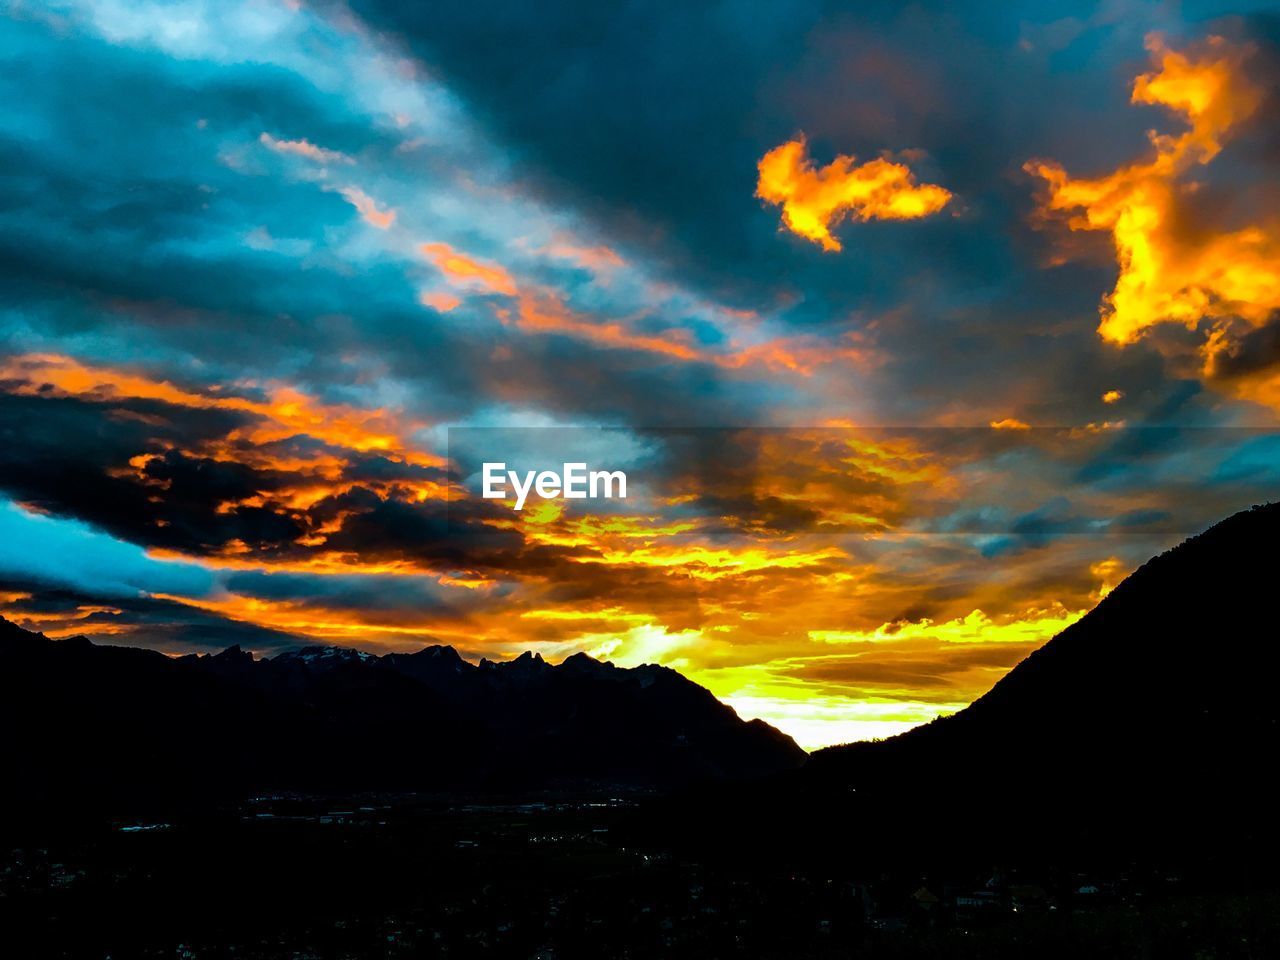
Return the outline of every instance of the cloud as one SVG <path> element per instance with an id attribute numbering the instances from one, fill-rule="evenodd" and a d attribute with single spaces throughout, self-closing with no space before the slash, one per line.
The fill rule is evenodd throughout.
<path id="1" fill-rule="evenodd" d="M 1149 133 L 1150 157 L 1096 178 L 1074 178 L 1056 161 L 1029 161 L 1026 170 L 1043 181 L 1046 191 L 1041 211 L 1046 218 L 1063 220 L 1072 231 L 1105 231 L 1111 235 L 1120 272 L 1113 289 L 1103 300 L 1099 332 L 1103 339 L 1118 345 L 1131 344 L 1156 325 L 1177 324 L 1195 330 L 1205 319 L 1221 322 L 1235 317 L 1257 327 L 1280 305 L 1280 224 L 1262 221 L 1231 229 L 1217 224 L 1210 211 L 1197 205 L 1197 172 L 1213 162 L 1224 148 L 1228 137 L 1257 111 L 1263 96 L 1245 69 L 1255 48 L 1214 36 L 1181 52 L 1170 47 L 1157 33 L 1146 39 L 1154 69 L 1134 79 L 1132 103 L 1163 106 L 1183 118 L 1188 128 L 1180 134 Z"/>
<path id="2" fill-rule="evenodd" d="M 113 538 L 79 522 L 39 515 L 22 509 L 10 501 L 0 502 L 0 577 L 18 577 L 46 584 L 84 590 L 98 596 L 135 597 L 154 592 L 171 592 L 197 596 L 208 593 L 215 583 L 210 571 L 194 564 L 166 562 L 152 559 L 139 547 Z"/>
<path id="3" fill-rule="evenodd" d="M 624 265 L 624 259 L 617 252 L 605 245 L 585 246 L 560 238 L 547 245 L 545 252 L 550 256 L 570 261 L 585 269 L 601 275 L 606 275 L 610 272 Z"/>
<path id="4" fill-rule="evenodd" d="M 666 335 L 649 335 L 633 331 L 627 324 L 616 321 L 601 322 L 598 318 L 576 312 L 567 306 L 553 290 L 521 293 L 513 319 L 523 330 L 550 333 L 568 334 L 604 347 L 652 353 L 680 360 L 690 361 L 702 358 L 702 352 L 690 342 L 690 338 L 681 331 Z"/>
<path id="5" fill-rule="evenodd" d="M 396 220 L 397 212 L 391 208 L 384 209 L 375 199 L 356 186 L 348 185 L 337 189 L 342 197 L 354 207 L 365 221 L 380 230 L 388 230 Z"/>
<path id="6" fill-rule="evenodd" d="M 1097 419 L 1098 396 L 1122 388 L 1130 420 L 1218 425 L 1244 406 L 1198 388 L 1199 371 L 1172 370 L 1148 351 L 1112 351 L 1081 323 L 1111 281 L 1112 257 L 1046 272 L 1011 161 L 1060 156 L 1071 170 L 1114 170 L 1138 155 L 1141 114 L 1111 81 L 1156 16 L 1183 30 L 1177 12 L 1142 6 L 1121 26 L 1087 24 L 1060 54 L 1017 48 L 1008 22 L 959 5 L 634 5 L 502 3 L 501 16 L 478 17 L 470 4 L 308 3 L 296 12 L 252 3 L 93 7 L 69 1 L 56 28 L 40 18 L 6 20 L 0 139 L 0 491 L 24 510 L 68 519 L 148 554 L 127 586 L 165 595 L 122 596 L 110 562 L 96 563 L 77 588 L 6 577 L 0 603 L 52 631 L 99 633 L 173 650 L 233 641 L 260 648 L 309 637 L 376 647 L 451 641 L 474 655 L 616 647 L 614 655 L 670 659 L 717 692 L 798 728 L 888 732 L 982 692 L 1016 650 L 901 649 L 903 683 L 851 683 L 854 659 L 821 679 L 793 669 L 805 660 L 862 652 L 810 638 L 874 632 L 886 624 L 954 624 L 979 608 L 997 625 L 1028 610 L 1084 609 L 1099 586 L 1089 567 L 1115 555 L 1128 567 L 1273 487 L 1275 450 L 1221 430 L 1134 439 L 1126 429 L 1068 429 Z M 457 466 L 436 456 L 446 424 L 486 422 L 647 426 L 823 426 L 746 436 L 743 451 L 705 443 L 700 459 L 654 439 L 670 489 L 643 509 L 547 511 L 519 526 L 494 506 L 456 498 Z M 911 144 L 922 151 L 881 158 L 964 198 L 965 212 L 839 231 L 837 209 L 823 227 L 851 256 L 817 257 L 808 242 L 778 243 L 778 209 L 753 199 L 760 157 L 801 129 L 817 144 Z M 1226 234 L 1261 219 L 1271 194 L 1237 190 L 1265 105 L 1231 131 L 1229 148 L 1179 181 L 1180 241 L 1201 221 Z M 1242 319 L 1213 355 L 1212 382 L 1239 396 L 1269 370 L 1276 342 Z M 913 431 L 821 433 L 836 420 L 846 424 L 1061 423 L 1064 431 Z M 220 587 L 202 595 L 170 571 L 194 558 Z M 1070 489 L 1070 514 L 1035 512 Z M 819 180 L 825 171 L 801 151 L 797 169 Z"/>
<path id="7" fill-rule="evenodd" d="M 802 136 L 768 151 L 759 162 L 756 195 L 765 201 L 782 206 L 783 222 L 791 231 L 820 245 L 827 251 L 841 251 L 842 245 L 829 231 L 848 215 L 863 221 L 877 219 L 900 220 L 918 219 L 936 213 L 950 201 L 952 194 L 940 185 L 918 183 L 914 174 L 906 165 L 881 157 L 858 165 L 853 155 L 839 155 L 830 164 L 818 169 L 807 155 L 807 140 Z"/>
<path id="8" fill-rule="evenodd" d="M 419 302 L 442 313 L 447 313 L 457 308 L 462 302 L 461 298 L 454 294 L 444 291 L 424 291 L 419 294 Z"/>
<path id="9" fill-rule="evenodd" d="M 243 382 L 239 393 L 212 389 L 203 391 L 188 389 L 142 373 L 85 363 L 73 357 L 55 354 L 31 354 L 0 359 L 0 381 L 7 381 L 6 392 L 22 395 L 82 397 L 92 401 L 120 398 L 152 400 L 180 407 L 234 411 L 248 415 L 253 422 L 233 432 L 226 440 L 260 446 L 301 436 L 360 452 L 393 453 L 412 464 L 440 466 L 441 458 L 413 448 L 405 436 L 411 430 L 386 409 L 365 410 L 338 404 L 324 404 L 293 386 L 279 383 L 263 385 L 262 397 L 255 397 Z"/>
<path id="10" fill-rule="evenodd" d="M 288 140 L 276 138 L 266 132 L 260 134 L 259 141 L 267 148 L 277 153 L 300 156 L 324 164 L 340 164 L 351 165 L 356 162 L 353 158 L 341 152 L 320 147 L 304 139 Z"/>
<path id="11" fill-rule="evenodd" d="M 517 292 L 515 281 L 507 270 L 499 264 L 482 262 L 461 252 L 442 242 L 420 244 L 419 250 L 450 281 L 456 284 L 478 288 L 484 292 L 500 294 L 506 296 L 516 296 Z"/>

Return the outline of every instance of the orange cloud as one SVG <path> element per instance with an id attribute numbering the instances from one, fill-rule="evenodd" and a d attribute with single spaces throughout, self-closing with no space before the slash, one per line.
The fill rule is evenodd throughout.
<path id="1" fill-rule="evenodd" d="M 686 342 L 687 336 L 684 331 L 677 331 L 675 338 L 637 333 L 621 322 L 601 320 L 575 312 L 557 291 L 536 285 L 519 287 L 510 273 L 499 264 L 483 262 L 462 253 L 444 242 L 421 244 L 419 249 L 452 283 L 517 298 L 515 312 L 505 308 L 497 311 L 501 319 L 529 332 L 565 334 L 608 347 L 638 350 L 688 360 L 699 359 L 699 353 Z M 589 249 L 579 248 L 560 248 L 561 253 L 582 263 L 593 262 L 598 266 L 616 266 L 623 262 L 607 247 Z"/>
<path id="2" fill-rule="evenodd" d="M 1124 397 L 1124 393 L 1116 388 L 1103 393 L 1101 397 L 1102 401 L 1107 404 L 1113 404 L 1119 401 Z"/>
<path id="3" fill-rule="evenodd" d="M 446 313 L 451 311 L 461 304 L 461 298 L 453 294 L 442 291 L 424 291 L 419 294 L 419 302 L 442 313 Z"/>
<path id="4" fill-rule="evenodd" d="M 444 242 L 421 244 L 419 251 L 440 270 L 451 283 L 474 286 L 488 292 L 511 296 L 517 295 L 517 287 L 510 273 L 501 265 L 479 261 L 458 251 Z"/>
<path id="5" fill-rule="evenodd" d="M 759 162 L 756 197 L 781 206 L 783 222 L 794 233 L 820 244 L 827 251 L 841 251 L 841 244 L 830 232 L 847 214 L 864 221 L 875 219 L 918 219 L 942 210 L 953 195 L 939 185 L 917 183 L 915 176 L 906 165 L 880 157 L 857 166 L 853 155 L 840 155 L 825 167 L 817 170 L 807 154 L 807 141 L 801 136 L 769 151 Z"/>
<path id="6" fill-rule="evenodd" d="M 386 230 L 393 224 L 396 218 L 396 212 L 393 208 L 381 209 L 375 200 L 358 187 L 354 186 L 339 187 L 339 193 L 353 206 L 367 223 L 379 229 Z"/>
<path id="7" fill-rule="evenodd" d="M 809 377 L 820 366 L 849 361 L 863 366 L 870 360 L 870 353 L 847 338 L 836 345 L 816 337 L 779 337 L 752 343 L 733 338 L 724 350 L 698 349 L 687 329 L 678 328 L 650 333 L 637 329 L 632 317 L 616 321 L 573 309 L 563 293 L 549 286 L 516 278 L 501 264 L 480 260 L 443 242 L 419 244 L 419 252 L 456 287 L 516 298 L 515 308 L 503 305 L 495 311 L 503 322 L 527 333 L 564 335 L 607 348 L 633 350 L 684 361 L 712 363 L 729 370 L 758 366 Z M 538 252 L 570 261 L 601 274 L 625 266 L 625 261 L 607 246 L 583 247 L 558 240 Z M 418 299 L 422 304 L 447 313 L 461 303 L 459 296 L 443 291 L 422 291 Z M 724 315 L 743 322 L 756 323 L 759 318 L 753 312 L 718 308 Z M 655 297 L 667 292 L 655 284 Z"/>
<path id="8" fill-rule="evenodd" d="M 653 333 L 640 332 L 627 322 L 600 318 L 574 310 L 557 291 L 544 287 L 522 287 L 518 292 L 516 310 L 498 310 L 499 318 L 525 332 L 564 335 L 607 348 L 639 351 L 683 361 L 709 363 L 731 370 L 760 366 L 777 371 L 809 376 L 820 366 L 848 362 L 862 367 L 872 362 L 871 352 L 855 343 L 856 337 L 847 337 L 833 344 L 816 337 L 778 337 L 751 344 L 731 342 L 726 350 L 701 349 L 694 343 L 688 330 L 679 328 Z"/>
<path id="9" fill-rule="evenodd" d="M 687 342 L 683 331 L 677 331 L 680 339 L 636 333 L 617 321 L 599 321 L 579 314 L 568 308 L 556 293 L 544 290 L 536 294 L 523 293 L 519 296 L 515 318 L 521 329 L 547 333 L 562 333 L 607 347 L 629 349 L 660 354 L 682 360 L 694 360 L 702 358 L 699 352 Z"/>
<path id="10" fill-rule="evenodd" d="M 1113 590 L 1129 571 L 1126 565 L 1117 557 L 1113 556 L 1090 565 L 1090 572 L 1100 583 L 1094 595 L 1099 601 Z"/>
<path id="11" fill-rule="evenodd" d="M 589 247 L 580 246 L 566 241 L 556 241 L 545 247 L 545 253 L 549 256 L 568 261 L 595 273 L 603 273 L 624 266 L 624 259 L 608 246 L 600 245 Z"/>
<path id="12" fill-rule="evenodd" d="M 261 144 L 276 153 L 297 155 L 320 163 L 350 165 L 355 163 L 353 158 L 343 153 L 318 146 L 304 139 L 290 140 L 280 140 L 263 131 L 258 139 Z"/>
<path id="13" fill-rule="evenodd" d="M 1202 372 L 1206 379 L 1240 399 L 1256 403 L 1275 411 L 1280 411 L 1280 371 L 1273 365 L 1263 365 L 1252 369 L 1238 370 L 1236 357 L 1241 345 L 1227 325 L 1212 329 L 1201 348 Z"/>
<path id="14" fill-rule="evenodd" d="M 362 646 L 375 645 L 381 650 L 402 648 L 414 649 L 439 639 L 456 641 L 456 629 L 447 621 L 434 621 L 416 618 L 406 620 L 397 612 L 362 612 L 290 600 L 257 598 L 232 594 L 212 599 L 194 598 L 156 593 L 156 598 L 214 613 L 231 620 L 308 636 L 322 642 L 358 643 Z"/>
<path id="15" fill-rule="evenodd" d="M 875 351 L 861 343 L 862 337 L 854 331 L 833 340 L 811 335 L 802 335 L 775 337 L 757 344 L 746 345 L 718 358 L 717 362 L 727 369 L 738 369 L 758 365 L 780 372 L 787 372 L 807 377 L 812 375 L 818 368 L 834 364 L 840 364 L 865 369 L 874 365 L 878 358 Z"/>
<path id="16" fill-rule="evenodd" d="M 1030 425 L 1018 419 L 1009 417 L 998 420 L 994 420 L 989 423 L 990 427 L 997 430 L 1030 430 Z"/>
<path id="17" fill-rule="evenodd" d="M 184 407 L 237 410 L 255 416 L 255 423 L 232 432 L 226 442 L 244 441 L 258 446 L 304 434 L 330 445 L 360 452 L 381 452 L 420 466 L 442 466 L 444 459 L 413 449 L 404 436 L 409 431 L 384 409 L 363 410 L 345 405 L 324 404 L 292 386 L 271 385 L 262 400 L 220 392 L 201 393 L 135 373 L 85 364 L 71 357 L 53 354 L 33 354 L 9 358 L 0 364 L 0 381 L 12 381 L 5 386 L 9 393 L 48 396 L 53 391 L 90 400 L 107 400 L 119 397 L 149 399 Z M 238 451 L 237 460 L 252 456 L 252 452 Z"/>
<path id="18" fill-rule="evenodd" d="M 1220 320 L 1237 317 L 1259 327 L 1280 304 L 1280 225 L 1274 223 L 1221 231 L 1180 229 L 1180 208 L 1194 192 L 1195 184 L 1186 182 L 1188 174 L 1209 163 L 1219 154 L 1228 133 L 1255 112 L 1262 95 L 1243 73 L 1250 50 L 1215 36 L 1187 52 L 1171 51 L 1157 34 L 1147 38 L 1155 69 L 1135 79 L 1131 102 L 1164 106 L 1182 116 L 1190 127 L 1179 136 L 1150 132 L 1151 157 L 1095 179 L 1075 179 L 1053 160 L 1030 161 L 1024 169 L 1043 180 L 1048 190 L 1042 208 L 1044 216 L 1062 218 L 1072 231 L 1110 231 L 1120 272 L 1114 288 L 1102 301 L 1099 332 L 1105 340 L 1121 345 L 1134 342 L 1156 324 L 1173 323 L 1195 330 L 1203 319 Z"/>

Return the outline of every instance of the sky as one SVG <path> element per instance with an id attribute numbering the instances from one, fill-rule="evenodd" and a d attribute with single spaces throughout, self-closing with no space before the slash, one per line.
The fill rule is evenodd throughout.
<path id="1" fill-rule="evenodd" d="M 1280 487 L 1280 11 L 1272 4 L 1169 3 L 651 4 L 235 0 L 1 0 L 0 18 L 0 615 L 55 638 L 77 635 L 176 653 L 240 646 L 264 655 L 309 642 L 398 651 L 447 642 L 469 658 L 586 653 L 625 665 L 657 661 L 684 672 L 748 717 L 764 717 L 808 747 L 890 735 L 969 704 L 1033 649 L 1086 612 L 1142 561 Z M 479 461 L 581 460 L 631 476 L 627 500 L 536 501 L 521 511 L 478 495 Z"/>

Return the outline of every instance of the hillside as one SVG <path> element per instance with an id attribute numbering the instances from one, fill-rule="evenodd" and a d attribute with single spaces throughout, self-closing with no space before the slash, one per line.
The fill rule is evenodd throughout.
<path id="1" fill-rule="evenodd" d="M 1276 693 L 1280 648 L 1274 595 L 1277 579 L 1271 555 L 1280 539 L 1280 503 L 1238 513 L 1141 566 L 1084 617 L 1035 651 L 965 710 L 885 741 L 832 748 L 816 753 L 808 765 L 811 774 L 839 778 L 870 790 L 883 780 L 925 782 L 942 777 L 993 777 L 1016 789 L 1088 794 L 1102 789 L 1139 791 L 1169 788 L 1218 790 L 1251 779 L 1250 767 L 1280 744 L 1280 700 Z"/>

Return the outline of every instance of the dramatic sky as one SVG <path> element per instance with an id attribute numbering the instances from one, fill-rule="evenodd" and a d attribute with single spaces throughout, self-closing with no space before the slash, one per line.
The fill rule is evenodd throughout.
<path id="1" fill-rule="evenodd" d="M 448 642 L 469 658 L 585 652 L 623 664 L 664 662 L 810 746 L 888 734 L 964 706 L 1155 552 L 1280 488 L 1280 16 L 1273 3 L 665 3 L 237 0 L 0 0 L 0 614 L 32 629 L 181 652 L 239 645 L 264 654 L 311 641 L 385 650 Z M 562 454 L 633 477 L 627 501 L 511 505 L 479 498 L 474 469 L 482 459 L 558 461 Z M 1206 657 L 1248 639 L 1209 637 Z"/>

